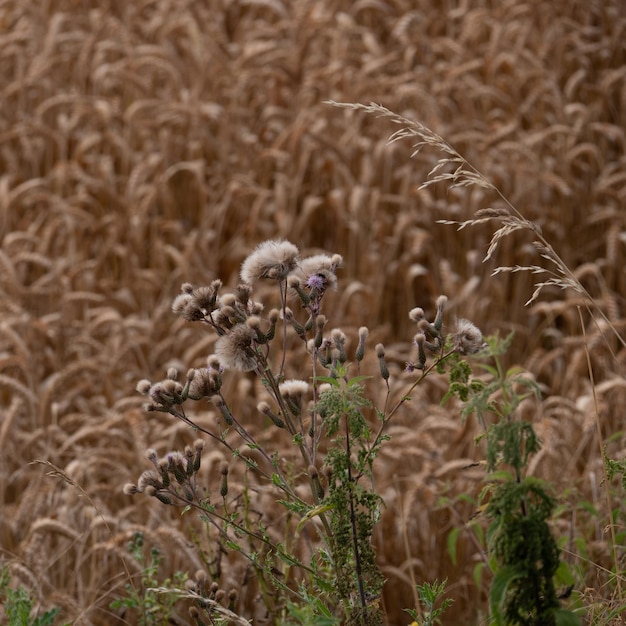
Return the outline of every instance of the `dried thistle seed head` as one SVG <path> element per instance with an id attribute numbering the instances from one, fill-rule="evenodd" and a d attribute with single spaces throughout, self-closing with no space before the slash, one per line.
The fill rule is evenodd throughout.
<path id="1" fill-rule="evenodd" d="M 220 310 L 221 315 L 228 319 L 229 321 L 233 322 L 237 322 L 237 312 L 235 308 L 229 305 L 221 303 Z"/>
<path id="2" fill-rule="evenodd" d="M 426 337 L 424 333 L 420 332 L 415 335 L 414 340 L 413 340 L 418 349 L 418 363 L 414 366 L 420 369 L 424 369 L 426 361 L 426 354 L 424 349 L 426 342 Z"/>
<path id="3" fill-rule="evenodd" d="M 163 391 L 167 394 L 172 397 L 177 401 L 179 400 L 183 390 L 182 384 L 178 381 L 167 378 L 161 382 Z"/>
<path id="4" fill-rule="evenodd" d="M 171 367 L 167 369 L 166 376 L 168 379 L 175 380 L 178 378 L 178 371 L 175 367 Z"/>
<path id="5" fill-rule="evenodd" d="M 197 368 L 194 377 L 189 386 L 188 394 L 190 399 L 198 400 L 204 397 L 209 397 L 218 392 L 221 386 L 221 382 L 218 374 L 216 370 L 207 368 Z"/>
<path id="6" fill-rule="evenodd" d="M 420 307 L 415 307 L 409 311 L 409 317 L 412 321 L 417 323 L 424 319 L 425 315 L 424 310 Z"/>
<path id="7" fill-rule="evenodd" d="M 276 324 L 279 319 L 280 319 L 281 315 L 281 313 L 279 309 L 273 309 L 270 310 L 268 314 L 268 318 L 271 324 Z"/>
<path id="8" fill-rule="evenodd" d="M 319 330 L 323 330 L 323 329 L 327 323 L 327 319 L 326 316 L 322 315 L 318 315 L 315 320 L 315 324 L 317 329 Z"/>
<path id="9" fill-rule="evenodd" d="M 226 329 L 230 329 L 233 325 L 233 324 L 224 313 L 222 309 L 218 309 L 211 312 L 210 318 L 214 326 L 218 327 L 223 330 Z"/>
<path id="10" fill-rule="evenodd" d="M 283 397 L 300 398 L 308 392 L 309 388 L 309 384 L 303 380 L 292 379 L 285 381 L 279 385 L 279 391 Z"/>
<path id="11" fill-rule="evenodd" d="M 145 457 L 155 465 L 158 461 L 158 455 L 155 449 L 150 448 L 148 449 L 147 449 L 145 453 Z"/>
<path id="12" fill-rule="evenodd" d="M 451 339 L 454 350 L 462 355 L 475 354 L 486 345 L 481 332 L 474 324 L 466 319 L 457 319 L 455 332 L 451 335 Z"/>
<path id="13" fill-rule="evenodd" d="M 318 254 L 306 257 L 301 260 L 295 273 L 298 277 L 306 279 L 309 276 L 321 270 L 330 270 L 334 264 L 331 256 L 326 254 Z"/>
<path id="14" fill-rule="evenodd" d="M 246 308 L 252 293 L 252 289 L 251 285 L 244 283 L 239 283 L 235 288 L 235 295 L 239 303 L 245 308 Z"/>
<path id="15" fill-rule="evenodd" d="M 148 394 L 154 404 L 160 406 L 171 406 L 174 402 L 175 399 L 164 390 L 162 383 L 156 383 L 150 387 Z"/>
<path id="16" fill-rule="evenodd" d="M 145 379 L 141 379 L 136 385 L 136 389 L 140 394 L 144 395 L 148 395 L 152 386 L 152 384 L 149 380 Z"/>
<path id="17" fill-rule="evenodd" d="M 363 326 L 359 328 L 358 333 L 359 342 L 356 350 L 355 357 L 356 361 L 359 362 L 364 358 L 365 350 L 365 344 L 369 334 L 368 328 Z"/>
<path id="18" fill-rule="evenodd" d="M 229 468 L 227 463 L 223 463 L 220 468 L 220 472 L 221 476 L 220 481 L 220 494 L 223 499 L 228 495 L 228 482 Z"/>
<path id="19" fill-rule="evenodd" d="M 205 286 L 199 287 L 193 290 L 192 294 L 196 301 L 199 307 L 208 313 L 215 308 L 218 297 L 217 291 L 221 285 L 221 281 L 217 281 L 218 285 L 213 284 L 210 286 Z"/>
<path id="20" fill-rule="evenodd" d="M 198 303 L 191 293 L 180 293 L 174 300 L 171 307 L 174 314 L 188 321 L 197 321 L 204 318 L 205 314 Z"/>
<path id="21" fill-rule="evenodd" d="M 345 345 L 346 340 L 346 336 L 344 332 L 340 329 L 335 328 L 331 332 L 331 339 L 336 347 L 339 349 Z"/>
<path id="22" fill-rule="evenodd" d="M 216 395 L 210 397 L 211 402 L 218 408 L 220 408 L 224 406 L 225 402 L 222 396 L 216 394 Z"/>
<path id="23" fill-rule="evenodd" d="M 210 369 L 217 370 L 215 371 L 220 371 L 221 367 L 220 361 L 216 355 L 209 355 L 207 358 L 207 367 Z"/>
<path id="24" fill-rule="evenodd" d="M 284 280 L 290 272 L 294 270 L 297 265 L 299 251 L 296 246 L 287 241 L 277 240 L 268 240 L 258 245 L 255 249 L 243 262 L 240 274 L 242 281 L 247 284 L 251 284 L 260 279 L 265 278 L 277 280 Z"/>
<path id="25" fill-rule="evenodd" d="M 183 454 L 177 451 L 175 451 L 167 454 L 168 470 L 174 477 L 179 484 L 184 484 L 187 480 L 187 459 Z"/>
<path id="26" fill-rule="evenodd" d="M 423 348 L 426 341 L 426 337 L 424 333 L 423 332 L 419 332 L 414 336 L 413 341 L 414 345 L 416 345 L 419 349 L 420 345 Z"/>
<path id="27" fill-rule="evenodd" d="M 388 381 L 390 374 L 385 359 L 385 352 L 383 344 L 379 342 L 375 347 L 376 354 L 379 362 L 379 367 L 382 378 L 386 381 Z"/>
<path id="28" fill-rule="evenodd" d="M 181 292 L 186 294 L 190 294 L 192 293 L 194 288 L 192 284 L 188 282 L 186 282 L 181 285 Z"/>
<path id="29" fill-rule="evenodd" d="M 306 257 L 300 261 L 297 268 L 294 273 L 305 284 L 309 277 L 323 270 L 326 271 L 332 271 L 333 265 L 333 261 L 332 257 L 326 254 L 319 254 Z"/>
<path id="30" fill-rule="evenodd" d="M 194 439 L 193 445 L 194 449 L 198 452 L 201 452 L 204 448 L 205 444 L 204 440 L 200 439 L 196 439 L 195 441 Z"/>
<path id="31" fill-rule="evenodd" d="M 440 333 L 435 326 L 426 319 L 423 319 L 418 322 L 418 329 L 426 335 L 432 338 L 436 338 L 440 336 Z"/>
<path id="32" fill-rule="evenodd" d="M 260 330 L 261 326 L 261 318 L 255 315 L 249 317 L 246 321 L 247 325 L 251 328 L 255 330 Z"/>
<path id="33" fill-rule="evenodd" d="M 257 357 L 254 346 L 254 341 L 256 334 L 252 328 L 245 324 L 236 324 L 228 333 L 218 338 L 215 347 L 215 353 L 222 365 L 227 369 L 236 369 L 243 372 L 252 371 L 257 367 Z"/>
<path id="34" fill-rule="evenodd" d="M 346 338 L 345 333 L 339 329 L 333 329 L 331 332 L 331 340 L 334 345 L 334 349 L 336 350 L 336 360 L 341 363 L 345 363 L 347 360 L 347 356 L 345 348 Z"/>
<path id="35" fill-rule="evenodd" d="M 436 316 L 435 320 L 433 324 L 434 328 L 439 332 L 441 331 L 443 324 L 443 312 L 448 300 L 447 296 L 442 295 L 437 298 L 436 305 L 437 309 Z"/>
<path id="36" fill-rule="evenodd" d="M 221 296 L 220 301 L 220 306 L 223 307 L 225 306 L 232 307 L 236 306 L 237 300 L 235 294 L 231 293 L 226 293 Z"/>
<path id="37" fill-rule="evenodd" d="M 127 495 L 134 495 L 140 492 L 136 484 L 128 483 L 124 485 L 123 489 L 123 493 Z"/>
<path id="38" fill-rule="evenodd" d="M 138 480 L 137 485 L 137 490 L 141 492 L 145 492 L 147 487 L 152 487 L 157 490 L 163 488 L 163 484 L 161 478 L 155 471 L 151 470 L 145 470 L 141 475 Z"/>

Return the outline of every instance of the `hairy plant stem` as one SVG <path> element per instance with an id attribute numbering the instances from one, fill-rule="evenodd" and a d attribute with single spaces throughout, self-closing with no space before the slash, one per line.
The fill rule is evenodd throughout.
<path id="1" fill-rule="evenodd" d="M 364 585 L 358 540 L 358 535 L 356 521 L 356 516 L 353 491 L 356 485 L 352 475 L 351 449 L 350 442 L 350 432 L 348 415 L 344 415 L 345 422 L 346 438 L 347 478 L 348 476 L 348 492 L 350 511 L 350 516 L 352 535 L 353 549 L 355 561 L 355 570 L 359 594 L 359 600 L 363 609 L 367 604 Z"/>

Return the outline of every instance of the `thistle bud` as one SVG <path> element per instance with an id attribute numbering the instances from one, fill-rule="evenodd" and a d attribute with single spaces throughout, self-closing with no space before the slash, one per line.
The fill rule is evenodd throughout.
<path id="1" fill-rule="evenodd" d="M 321 501 L 325 497 L 324 489 L 319 479 L 319 473 L 317 469 L 314 465 L 309 465 L 308 470 L 308 474 L 314 486 L 316 493 L 317 498 Z"/>
<path id="2" fill-rule="evenodd" d="M 226 424 L 230 426 L 233 424 L 234 420 L 233 416 L 221 395 L 215 395 L 210 398 L 214 405 L 218 408 L 224 419 Z"/>
<path id="3" fill-rule="evenodd" d="M 378 358 L 381 376 L 387 382 L 390 376 L 390 375 L 385 359 L 385 352 L 383 344 L 379 342 L 375 348 L 377 358 Z"/>
<path id="4" fill-rule="evenodd" d="M 236 607 L 236 602 L 238 597 L 238 593 L 236 589 L 231 589 L 229 592 L 228 596 L 229 602 L 228 607 L 230 611 L 234 612 Z"/>
<path id="5" fill-rule="evenodd" d="M 418 363 L 416 367 L 423 370 L 425 366 L 426 360 L 426 354 L 424 349 L 424 345 L 426 341 L 425 334 L 420 332 L 416 334 L 413 340 L 418 349 Z"/>
<path id="6" fill-rule="evenodd" d="M 149 392 L 152 386 L 152 384 L 149 380 L 145 379 L 141 379 L 136 385 L 136 389 L 140 394 L 144 395 L 148 395 Z"/>
<path id="7" fill-rule="evenodd" d="M 442 332 L 441 331 L 443 324 L 443 314 L 444 308 L 447 303 L 448 299 L 446 295 L 442 295 L 437 298 L 436 303 L 437 308 L 436 317 L 433 325 L 438 332 Z"/>
<path id="8" fill-rule="evenodd" d="M 336 351 L 336 359 L 338 362 L 344 364 L 347 360 L 347 355 L 345 349 L 346 335 L 339 329 L 333 329 L 331 333 L 331 338 L 335 347 Z"/>
<path id="9" fill-rule="evenodd" d="M 365 345 L 369 332 L 368 328 L 363 326 L 359 328 L 358 332 L 359 342 L 356 350 L 355 357 L 356 361 L 359 362 L 363 361 L 365 350 Z"/>
<path id="10" fill-rule="evenodd" d="M 280 428 L 284 428 L 285 424 L 283 420 L 277 415 L 272 411 L 270 405 L 266 402 L 261 402 L 257 405 L 257 409 L 262 413 L 271 419 L 271 420 L 276 426 Z"/>
<path id="11" fill-rule="evenodd" d="M 327 322 L 327 318 L 323 315 L 319 315 L 315 320 L 316 330 L 314 341 L 315 347 L 319 348 L 322 344 L 323 340 L 323 330 Z"/>
<path id="12" fill-rule="evenodd" d="M 228 493 L 228 477 L 229 469 L 227 465 L 224 465 L 220 471 L 221 475 L 220 490 L 220 494 L 222 498 L 226 497 Z"/>
<path id="13" fill-rule="evenodd" d="M 409 313 L 409 317 L 412 321 L 417 323 L 421 320 L 425 318 L 424 310 L 423 309 L 419 307 L 414 307 L 416 308 L 411 309 Z"/>

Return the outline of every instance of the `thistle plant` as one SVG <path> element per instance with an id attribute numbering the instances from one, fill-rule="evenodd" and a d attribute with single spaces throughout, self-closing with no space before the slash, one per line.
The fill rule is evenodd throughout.
<path id="1" fill-rule="evenodd" d="M 207 577 L 218 586 L 225 555 L 238 554 L 255 574 L 268 618 L 276 622 L 291 619 L 305 623 L 383 624 L 383 616 L 378 601 L 384 583 L 372 544 L 372 534 L 384 504 L 374 488 L 376 458 L 387 439 L 386 427 L 425 377 L 448 370 L 450 386 L 445 399 L 456 395 L 465 406 L 461 414 L 477 413 L 486 445 L 487 486 L 483 494 L 490 525 L 488 535 L 489 563 L 494 575 L 490 595 L 493 624 L 550 625 L 578 624 L 577 616 L 561 608 L 553 582 L 560 564 L 557 542 L 548 523 L 556 505 L 548 485 L 525 473 L 529 458 L 541 448 L 531 423 L 517 419 L 517 409 L 531 385 L 518 371 L 503 372 L 498 358 L 508 343 L 485 339 L 477 325 L 461 318 L 450 333 L 443 327 L 447 297 L 437 298 L 434 318 L 429 320 L 421 306 L 408 312 L 415 325 L 411 356 L 404 371 L 409 380 L 399 397 L 387 363 L 384 344 L 373 348 L 383 389 L 383 402 L 377 407 L 369 398 L 361 365 L 367 353 L 368 327 L 359 328 L 356 351 L 349 351 L 350 340 L 340 328 L 332 327 L 322 308 L 327 291 L 336 287 L 342 256 L 324 254 L 301 259 L 298 248 L 288 241 L 272 240 L 260 244 L 242 263 L 239 286 L 224 294 L 220 279 L 199 288 L 185 282 L 172 305 L 173 312 L 189 322 L 202 324 L 217 336 L 204 367 L 189 369 L 183 377 L 172 368 L 161 381 L 140 380 L 136 390 L 150 398 L 145 410 L 168 413 L 204 437 L 182 450 L 159 455 L 150 449 L 146 456 L 154 467 L 124 489 L 129 494 L 143 493 L 167 505 L 197 511 L 207 526 Z M 548 284 L 574 289 L 586 298 L 593 318 L 593 301 L 533 223 L 525 219 L 486 178 L 438 135 L 379 106 L 335 104 L 382 115 L 403 126 L 391 139 L 417 138 L 416 152 L 428 144 L 444 152 L 425 185 L 443 181 L 456 186 L 476 185 L 493 189 L 506 206 L 479 211 L 472 220 L 456 224 L 461 228 L 486 221 L 500 220 L 486 255 L 491 258 L 504 236 L 524 228 L 536 234 L 536 250 L 556 268 L 547 280 L 537 285 L 531 303 Z M 224 383 L 239 371 L 260 381 L 257 409 L 266 429 L 289 436 L 295 456 L 284 460 L 270 444 L 272 437 L 260 437 L 258 425 L 233 410 Z M 216 488 L 199 482 L 202 454 L 206 440 L 245 466 L 245 477 L 232 481 L 229 465 L 223 465 Z M 255 507 L 255 495 L 271 488 L 283 512 L 278 533 L 275 520 Z M 187 412 L 188 401 L 206 401 L 213 405 L 214 426 L 210 427 Z M 468 355 L 495 357 L 495 365 L 483 366 L 491 382 L 473 376 Z M 269 309 L 254 296 L 261 281 L 275 285 L 274 307 Z M 443 589 L 422 586 L 421 600 L 433 620 L 434 599 Z M 495 272 L 547 271 L 534 267 L 497 268 Z M 199 610 L 216 611 L 205 599 L 197 603 L 193 617 L 199 619 Z M 229 612 L 236 609 L 236 592 L 230 599 Z M 305 356 L 298 363 L 293 354 Z"/>
<path id="2" fill-rule="evenodd" d="M 321 255 L 300 259 L 297 247 L 291 242 L 270 240 L 259 245 L 241 265 L 241 283 L 230 292 L 223 292 L 221 280 L 199 288 L 185 283 L 172 305 L 173 312 L 189 322 L 201 324 L 216 335 L 213 353 L 208 356 L 204 367 L 189 369 L 183 377 L 172 368 L 160 382 L 140 381 L 136 388 L 149 399 L 146 411 L 167 413 L 180 420 L 201 436 L 183 450 L 171 451 L 161 456 L 152 448 L 145 454 L 152 466 L 124 490 L 129 495 L 142 493 L 166 505 L 197 511 L 207 526 L 207 577 L 218 585 L 225 555 L 238 554 L 255 573 L 267 612 L 275 621 L 300 614 L 298 607 L 308 606 L 322 620 L 360 625 L 384 623 L 378 600 L 384 583 L 372 544 L 372 535 L 384 503 L 374 488 L 375 460 L 387 437 L 385 428 L 416 387 L 428 375 L 442 369 L 447 359 L 475 353 L 485 345 L 480 330 L 468 321 L 459 320 L 456 331 L 444 333 L 445 295 L 437 299 L 435 318 L 430 322 L 420 307 L 408 313 L 416 326 L 412 359 L 406 364 L 406 374 L 411 380 L 398 400 L 393 392 L 383 344 L 374 346 L 385 399 L 382 408 L 374 407 L 365 390 L 368 377 L 361 374 L 369 332 L 365 325 L 358 330 L 355 353 L 349 354 L 349 339 L 341 329 L 331 327 L 323 311 L 324 295 L 336 286 L 341 255 Z M 222 466 L 218 483 L 212 488 L 199 480 L 203 453 L 206 444 L 222 449 L 265 489 L 271 488 L 284 512 L 282 538 L 262 512 L 257 515 L 254 499 L 257 490 L 245 476 L 233 481 L 228 463 Z M 264 438 L 260 439 L 258 424 L 250 423 L 232 411 L 224 381 L 238 373 L 254 374 L 260 383 L 259 420 L 264 422 Z M 282 459 L 269 445 L 268 429 L 289 436 L 296 454 L 293 460 Z M 216 423 L 211 428 L 187 412 L 188 401 L 210 401 Z M 276 306 L 265 313 L 265 305 L 254 298 L 254 289 L 262 281 L 276 284 Z M 294 365 L 286 356 L 291 341 L 305 358 L 308 375 L 289 376 Z"/>

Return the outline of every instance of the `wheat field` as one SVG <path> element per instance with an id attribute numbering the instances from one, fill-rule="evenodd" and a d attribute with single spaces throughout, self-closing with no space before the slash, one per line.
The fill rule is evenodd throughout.
<path id="1" fill-rule="evenodd" d="M 132 0 L 4 0 L 0 5 L 0 465 L 0 562 L 8 565 L 14 581 L 32 590 L 40 607 L 61 606 L 64 620 L 78 625 L 133 624 L 133 616 L 108 608 L 138 568 L 126 548 L 136 530 L 164 553 L 164 573 L 202 568 L 186 519 L 151 500 L 128 498 L 121 488 L 146 468 L 145 449 L 164 451 L 194 440 L 193 432 L 169 416 L 146 415 L 134 386 L 139 378 L 160 378 L 169 365 L 198 366 L 211 351 L 213 339 L 171 314 L 171 303 L 184 281 L 206 285 L 216 277 L 234 286 L 242 260 L 261 240 L 286 237 L 306 253 L 326 251 L 344 256 L 339 289 L 328 300 L 326 314 L 349 334 L 363 324 L 387 347 L 393 378 L 400 380 L 413 332 L 407 311 L 418 305 L 432 312 L 438 294 L 450 297 L 448 315 L 472 319 L 485 333 L 516 334 L 505 362 L 526 368 L 542 388 L 543 400 L 523 406 L 545 444 L 530 471 L 554 482 L 564 510 L 555 522 L 565 540 L 565 558 L 582 571 L 577 589 L 597 608 L 612 600 L 606 569 L 613 567 L 602 490 L 601 442 L 615 459 L 626 453 L 624 350 L 603 323 L 595 324 L 577 293 L 549 287 L 528 307 L 536 276 L 524 273 L 490 275 L 495 267 L 542 264 L 527 232 L 512 233 L 490 261 L 482 263 L 493 229 L 488 223 L 459 231 L 437 220 L 464 220 L 499 200 L 482 188 L 419 187 L 440 155 L 425 149 L 413 158 L 410 142 L 387 143 L 395 127 L 386 120 L 329 105 L 327 101 L 377 103 L 434 129 L 492 181 L 526 218 L 535 222 L 617 330 L 624 333 L 626 285 L 626 9 L 622 0 L 356 0 Z M 479 456 L 472 419 L 463 425 L 453 402 L 440 407 L 446 381 L 433 378 L 399 414 L 388 432 L 393 437 L 377 462 L 378 487 L 387 504 L 376 537 L 379 562 L 388 581 L 382 600 L 391 626 L 408 625 L 416 581 L 446 579 L 454 602 L 445 624 L 484 624 L 487 594 L 476 586 L 471 573 L 482 557 L 469 532 L 461 532 L 455 564 L 447 553 L 447 534 L 472 516 L 471 505 L 439 506 L 439 497 L 479 493 L 482 473 L 464 468 Z M 257 400 L 248 381 L 230 381 L 242 415 L 251 415 Z M 255 615 L 253 594 L 243 592 L 236 610 L 246 618 Z M 208 477 L 224 459 L 209 449 L 202 468 Z M 602 428 L 602 443 L 595 426 L 594 389 Z M 586 500 L 598 515 L 570 506 Z M 586 345 L 591 359 L 594 385 L 590 383 Z"/>

